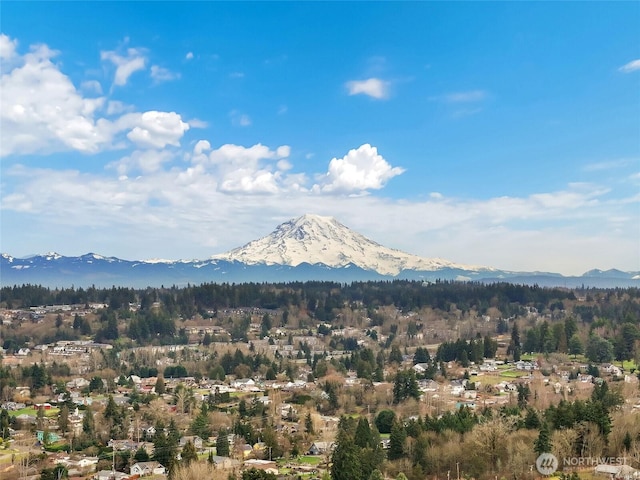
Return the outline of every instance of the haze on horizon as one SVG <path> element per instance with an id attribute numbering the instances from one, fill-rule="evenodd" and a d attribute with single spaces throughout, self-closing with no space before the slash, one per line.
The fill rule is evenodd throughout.
<path id="1" fill-rule="evenodd" d="M 71 2 L 4 2 L 0 27 L 0 165 L 1 251 L 17 257 L 53 251 L 69 256 L 91 252 L 127 259 L 201 259 L 236 248 L 271 232 L 278 224 L 307 213 L 331 216 L 355 231 L 383 245 L 421 256 L 516 271 L 551 271 L 573 276 L 594 268 L 640 271 L 640 58 L 639 3 L 353 3 Z"/>

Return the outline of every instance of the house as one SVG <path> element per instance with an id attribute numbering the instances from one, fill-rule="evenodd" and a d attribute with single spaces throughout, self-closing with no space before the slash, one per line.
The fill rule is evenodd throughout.
<path id="1" fill-rule="evenodd" d="M 231 458 L 222 456 L 213 455 L 210 457 L 212 461 L 216 468 L 225 469 L 230 469 L 238 467 L 241 463 L 239 461 Z"/>
<path id="2" fill-rule="evenodd" d="M 196 450 L 200 451 L 203 447 L 203 439 L 196 435 L 194 436 L 184 436 L 180 438 L 179 443 L 179 447 L 182 448 L 190 441 L 194 446 Z"/>
<path id="3" fill-rule="evenodd" d="M 600 464 L 595 467 L 594 472 L 595 474 L 612 479 L 621 480 L 634 480 L 640 478 L 640 471 L 628 465 L 622 464 Z"/>
<path id="4" fill-rule="evenodd" d="M 418 363 L 414 365 L 413 365 L 412 369 L 417 373 L 415 374 L 423 374 L 430 368 L 430 364 L 428 363 Z"/>
<path id="5" fill-rule="evenodd" d="M 622 372 L 620 368 L 612 364 L 603 364 L 601 368 L 605 373 L 616 376 L 621 376 Z"/>
<path id="6" fill-rule="evenodd" d="M 156 461 L 151 461 L 149 462 L 139 462 L 132 465 L 130 469 L 130 474 L 133 475 L 143 476 L 152 475 L 166 475 L 166 468 Z"/>
<path id="7" fill-rule="evenodd" d="M 309 449 L 309 455 L 323 455 L 332 452 L 335 446 L 334 442 L 322 442 L 318 441 L 313 443 Z"/>
<path id="8" fill-rule="evenodd" d="M 244 461 L 244 467 L 247 469 L 252 469 L 263 470 L 268 473 L 272 473 L 277 476 L 279 473 L 278 469 L 274 461 L 257 459 L 249 459 Z"/>
<path id="9" fill-rule="evenodd" d="M 254 380 L 249 378 L 242 379 L 238 379 L 233 381 L 231 385 L 234 388 L 239 389 L 245 391 L 260 391 L 256 388 L 256 384 Z"/>
<path id="10" fill-rule="evenodd" d="M 130 477 L 128 474 L 121 472 L 109 470 L 102 470 L 98 472 L 92 477 L 96 480 L 126 480 Z"/>

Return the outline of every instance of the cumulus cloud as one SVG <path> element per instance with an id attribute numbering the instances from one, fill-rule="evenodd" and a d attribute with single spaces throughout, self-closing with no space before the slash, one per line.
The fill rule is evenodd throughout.
<path id="1" fill-rule="evenodd" d="M 143 49 L 135 48 L 128 48 L 125 55 L 121 55 L 114 51 L 101 51 L 101 59 L 104 61 L 110 61 L 116 68 L 114 80 L 114 85 L 119 86 L 124 86 L 132 74 L 138 71 L 145 69 L 147 60 Z"/>
<path id="2" fill-rule="evenodd" d="M 631 61 L 619 68 L 619 72 L 620 71 L 624 73 L 630 73 L 635 71 L 640 70 L 640 59 L 636 59 Z"/>
<path id="3" fill-rule="evenodd" d="M 36 45 L 25 55 L 13 54 L 15 62 L 4 69 L 0 81 L 0 118 L 2 125 L 0 132 L 0 156 L 39 153 L 45 154 L 60 151 L 73 150 L 88 154 L 110 149 L 121 148 L 127 145 L 126 137 L 140 148 L 162 148 L 168 145 L 177 146 L 184 133 L 190 128 L 177 113 L 152 111 L 141 113 L 132 112 L 132 107 L 117 101 L 109 101 L 105 96 L 85 97 L 51 59 L 59 54 L 45 45 Z M 83 85 L 86 90 L 98 91 L 99 83 L 90 82 Z M 4 39 L 5 42 L 16 46 L 17 42 Z M 111 118 L 100 117 L 105 114 Z"/>
<path id="4" fill-rule="evenodd" d="M 176 146 L 180 146 L 180 140 L 186 131 L 190 128 L 188 123 L 182 121 L 181 116 L 174 112 L 147 111 L 141 114 L 136 114 L 128 116 L 128 122 L 136 124 L 127 135 L 130 140 L 140 147 L 154 148 L 163 148 L 169 145 Z"/>
<path id="5" fill-rule="evenodd" d="M 199 140 L 194 147 L 194 155 L 199 156 L 203 154 L 204 152 L 209 151 L 211 150 L 211 146 L 209 141 L 205 140 Z"/>
<path id="6" fill-rule="evenodd" d="M 156 172 L 166 163 L 170 161 L 174 158 L 174 154 L 166 150 L 161 151 L 155 150 L 136 150 L 129 155 L 124 157 L 118 161 L 108 165 L 109 168 L 114 168 L 121 177 L 126 176 L 134 172 L 145 174 Z"/>
<path id="7" fill-rule="evenodd" d="M 151 78 L 153 79 L 156 84 L 159 83 L 175 80 L 180 78 L 180 74 L 171 71 L 165 68 L 161 67 L 157 65 L 152 65 L 150 71 Z"/>
<path id="8" fill-rule="evenodd" d="M 393 167 L 378 153 L 377 148 L 368 144 L 364 144 L 358 148 L 350 150 L 342 159 L 333 158 L 330 162 L 327 173 L 313 189 L 325 192 L 355 193 L 375 189 L 380 189 L 392 178 L 403 173 L 404 169 L 397 167 Z"/>
<path id="9" fill-rule="evenodd" d="M 120 101 L 108 101 L 106 111 L 107 115 L 116 115 L 127 112 L 133 111 L 133 107 L 124 103 Z"/>
<path id="10" fill-rule="evenodd" d="M 213 167 L 217 177 L 219 191 L 227 193 L 241 192 L 246 193 L 267 193 L 274 194 L 284 189 L 286 184 L 283 172 L 290 168 L 287 158 L 290 154 L 290 147 L 285 145 L 279 147 L 273 150 L 263 144 L 256 144 L 250 147 L 231 144 L 226 144 L 210 152 L 207 157 L 203 154 L 210 149 L 210 144 L 205 141 L 200 141 L 195 145 L 193 161 L 197 164 L 204 163 Z"/>
<path id="11" fill-rule="evenodd" d="M 0 59 L 5 60 L 9 60 L 13 58 L 16 54 L 17 41 L 16 39 L 12 39 L 5 34 L 0 34 Z"/>
<path id="12" fill-rule="evenodd" d="M 189 51 L 191 52 L 189 52 L 185 55 L 185 59 L 188 60 L 190 60 L 194 58 L 194 56 L 193 52 Z"/>
<path id="13" fill-rule="evenodd" d="M 376 99 L 383 99 L 388 98 L 390 83 L 377 78 L 370 78 L 365 80 L 355 80 L 347 82 L 346 85 L 349 95 L 354 95 L 363 94 Z"/>
<path id="14" fill-rule="evenodd" d="M 94 120 L 95 114 L 105 103 L 105 97 L 84 98 L 77 90 L 68 77 L 61 73 L 57 66 L 50 60 L 59 53 L 43 45 L 32 47 L 31 51 L 20 58 L 19 66 L 5 71 L 0 79 L 0 117 L 2 121 L 0 155 L 21 154 L 72 149 L 87 153 L 92 153 L 97 151 L 111 140 L 113 133 L 111 124 L 103 119 Z"/>

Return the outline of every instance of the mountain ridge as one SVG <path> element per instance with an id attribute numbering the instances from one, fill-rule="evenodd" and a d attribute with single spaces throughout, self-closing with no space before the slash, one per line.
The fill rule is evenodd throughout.
<path id="1" fill-rule="evenodd" d="M 418 270 L 431 271 L 443 268 L 454 268 L 473 271 L 483 270 L 495 272 L 494 268 L 457 264 L 443 259 L 422 257 L 384 246 L 348 228 L 332 217 L 307 214 L 281 224 L 269 234 L 223 254 L 215 255 L 210 258 L 232 261 L 237 261 L 249 264 L 284 265 L 296 266 L 304 262 L 313 264 L 321 263 L 331 267 L 338 267 L 352 263 L 366 270 L 372 270 L 384 275 L 397 275 L 403 270 Z"/>
<path id="2" fill-rule="evenodd" d="M 604 270 L 592 269 L 579 276 L 565 276 L 550 272 L 519 272 L 500 270 L 490 267 L 458 264 L 443 259 L 421 257 L 383 246 L 344 226 L 334 218 L 308 214 L 280 224 L 270 234 L 224 253 L 215 255 L 203 260 L 125 260 L 91 252 L 77 257 L 67 257 L 55 252 L 23 258 L 16 258 L 6 253 L 0 254 L 0 286 L 28 283 L 54 287 L 85 286 L 109 287 L 114 285 L 137 287 L 190 284 L 212 282 L 279 282 L 316 280 L 345 282 L 375 280 L 409 280 L 432 281 L 442 280 L 522 283 L 549 286 L 579 287 L 583 285 L 602 288 L 640 286 L 640 272 L 625 272 L 615 269 Z"/>

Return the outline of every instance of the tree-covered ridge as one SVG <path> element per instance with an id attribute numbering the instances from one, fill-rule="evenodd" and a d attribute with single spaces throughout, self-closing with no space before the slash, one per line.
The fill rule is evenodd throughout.
<path id="1" fill-rule="evenodd" d="M 463 312 L 473 309 L 483 313 L 490 307 L 497 307 L 505 317 L 515 314 L 524 306 L 539 308 L 561 308 L 563 299 L 575 299 L 574 293 L 569 290 L 503 283 L 489 284 L 444 281 L 427 284 L 422 282 L 397 280 L 376 282 L 356 282 L 349 284 L 341 284 L 333 282 L 298 282 L 278 284 L 204 284 L 196 286 L 138 289 L 115 287 L 108 289 L 84 288 L 53 289 L 31 285 L 4 287 L 0 290 L 0 298 L 9 308 L 59 304 L 103 303 L 114 311 L 133 302 L 144 303 L 160 301 L 170 314 L 188 316 L 204 309 L 215 309 L 249 307 L 270 309 L 303 306 L 316 313 L 326 312 L 353 302 L 360 302 L 371 307 L 391 305 L 405 311 L 428 307 L 447 311 L 452 304 Z M 634 298 L 640 296 L 637 289 L 626 289 L 626 293 Z"/>

